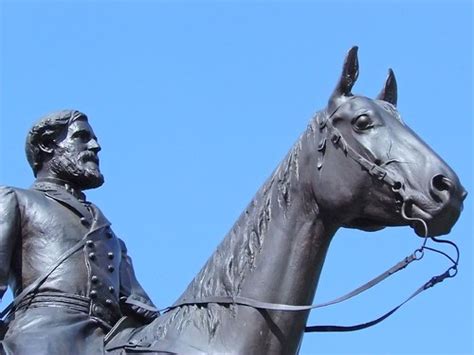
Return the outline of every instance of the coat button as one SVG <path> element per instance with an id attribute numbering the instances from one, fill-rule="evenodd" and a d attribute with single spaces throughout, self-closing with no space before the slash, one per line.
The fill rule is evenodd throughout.
<path id="1" fill-rule="evenodd" d="M 109 272 L 113 272 L 115 269 L 115 267 L 113 265 L 109 264 L 107 268 Z"/>
<path id="2" fill-rule="evenodd" d="M 93 252 L 90 252 L 92 253 L 88 253 L 90 254 L 88 255 L 90 260 L 95 260 L 96 256 L 97 255 Z"/>
<path id="3" fill-rule="evenodd" d="M 91 290 L 90 293 L 90 297 L 92 298 L 96 298 L 97 296 L 97 291 L 95 290 Z"/>
<path id="4" fill-rule="evenodd" d="M 101 306 L 97 305 L 96 304 L 93 308 L 94 314 L 100 317 L 103 316 L 103 308 Z"/>
<path id="5" fill-rule="evenodd" d="M 94 283 L 94 284 L 98 283 L 99 279 L 96 275 L 93 275 L 91 278 L 92 283 Z"/>
<path id="6" fill-rule="evenodd" d="M 109 292 L 113 294 L 115 292 L 115 288 L 113 286 L 109 286 L 108 291 L 109 289 Z"/>
<path id="7" fill-rule="evenodd" d="M 111 299 L 106 299 L 106 301 L 105 302 L 108 307 L 112 306 L 113 302 Z"/>
<path id="8" fill-rule="evenodd" d="M 88 240 L 87 239 L 86 244 L 89 248 L 93 248 L 95 244 L 94 243 L 92 240 Z"/>
<path id="9" fill-rule="evenodd" d="M 85 226 L 89 226 L 90 224 L 88 220 L 84 217 L 81 217 L 80 220 L 81 224 Z"/>
<path id="10" fill-rule="evenodd" d="M 112 252 L 108 252 L 107 255 L 109 259 L 113 259 L 114 257 L 114 253 Z"/>

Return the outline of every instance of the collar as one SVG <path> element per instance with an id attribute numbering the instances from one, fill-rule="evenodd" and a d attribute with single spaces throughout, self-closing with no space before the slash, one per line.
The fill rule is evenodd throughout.
<path id="1" fill-rule="evenodd" d="M 33 188 L 40 190 L 50 191 L 51 190 L 57 190 L 59 189 L 64 190 L 71 195 L 81 202 L 86 202 L 86 196 L 80 189 L 76 187 L 71 183 L 67 181 L 56 178 L 48 177 L 46 178 L 38 178 L 33 185 Z"/>
<path id="2" fill-rule="evenodd" d="M 43 192 L 48 197 L 58 202 L 71 210 L 75 213 L 90 226 L 93 218 L 90 210 L 85 206 L 90 204 L 84 201 L 86 196 L 84 195 L 79 196 L 75 189 L 71 189 L 70 185 L 61 180 L 48 178 L 46 179 L 43 178 L 36 180 L 32 187 L 32 189 Z M 69 185 L 67 190 L 66 185 Z"/>
<path id="3" fill-rule="evenodd" d="M 48 178 L 41 178 L 36 180 L 32 187 L 34 189 L 42 192 L 47 196 L 55 200 L 66 207 L 70 209 L 80 217 L 83 224 L 90 229 L 89 233 L 104 227 L 110 226 L 111 224 L 97 206 L 89 202 L 85 201 L 85 195 L 77 189 L 72 188 L 69 183 L 60 179 Z M 81 193 L 79 194 L 80 200 L 77 196 L 77 192 Z M 67 189 L 65 185 L 69 185 L 69 189 Z"/>

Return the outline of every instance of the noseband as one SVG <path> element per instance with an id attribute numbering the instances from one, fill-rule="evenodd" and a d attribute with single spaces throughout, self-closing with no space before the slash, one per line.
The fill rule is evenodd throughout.
<path id="1" fill-rule="evenodd" d="M 334 145 L 342 150 L 344 154 L 356 162 L 372 177 L 390 186 L 392 191 L 400 198 L 402 203 L 400 211 L 403 218 L 408 221 L 418 221 L 423 225 L 425 238 L 421 246 L 412 253 L 386 271 L 354 290 L 345 295 L 328 302 L 310 305 L 293 305 L 265 302 L 237 295 L 229 296 L 209 296 L 196 300 L 178 302 L 169 307 L 162 309 L 164 313 L 183 306 L 206 306 L 210 304 L 218 304 L 226 306 L 233 305 L 245 306 L 262 310 L 300 312 L 324 307 L 342 302 L 360 294 L 378 284 L 390 276 L 405 268 L 414 261 L 421 260 L 426 250 L 440 254 L 449 259 L 452 264 L 444 273 L 434 276 L 420 287 L 401 303 L 375 320 L 351 326 L 339 326 L 331 325 L 309 326 L 305 327 L 305 332 L 344 332 L 364 329 L 376 325 L 393 314 L 406 303 L 422 292 L 449 278 L 456 277 L 460 254 L 457 245 L 453 242 L 432 237 L 428 237 L 429 233 L 427 223 L 420 218 L 410 217 L 406 215 L 405 209 L 407 200 L 402 191 L 404 179 L 394 172 L 390 172 L 382 167 L 364 157 L 347 143 L 342 135 L 332 123 L 331 119 L 342 105 L 340 105 L 329 115 L 317 121 L 321 132 L 326 128 L 327 134 L 323 134 L 317 148 L 321 155 L 316 168 L 321 169 L 326 146 L 326 142 L 328 138 Z M 446 252 L 426 245 L 429 239 L 440 244 L 448 244 L 454 248 L 456 256 L 452 257 Z"/>

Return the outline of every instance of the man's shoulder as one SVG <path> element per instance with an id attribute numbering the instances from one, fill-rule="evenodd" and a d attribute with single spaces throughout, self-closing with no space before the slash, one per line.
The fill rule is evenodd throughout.
<path id="1" fill-rule="evenodd" d="M 2 210 L 5 208 L 10 208 L 15 206 L 18 205 L 17 188 L 9 186 L 1 185 L 0 186 L 0 205 Z"/>
<path id="2" fill-rule="evenodd" d="M 0 191 L 1 191 L 5 193 L 8 193 L 20 191 L 26 190 L 25 189 L 8 185 L 0 185 Z"/>
<path id="3" fill-rule="evenodd" d="M 6 185 L 0 185 L 0 199 L 1 201 L 2 197 L 6 197 L 11 195 L 15 195 L 18 193 L 20 193 L 21 195 L 23 189 Z"/>
<path id="4" fill-rule="evenodd" d="M 36 190 L 10 186 L 8 185 L 0 185 L 0 203 L 3 199 L 5 201 L 9 199 L 9 200 L 14 199 L 18 201 L 26 198 L 30 198 L 34 197 L 36 198 L 41 197 L 42 193 Z"/>

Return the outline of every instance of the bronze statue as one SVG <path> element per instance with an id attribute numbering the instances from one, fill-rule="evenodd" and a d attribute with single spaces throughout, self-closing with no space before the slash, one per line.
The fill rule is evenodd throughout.
<path id="1" fill-rule="evenodd" d="M 2 345 L 6 354 L 103 354 L 103 337 L 123 315 L 131 315 L 140 325 L 152 321 L 157 315 L 154 305 L 136 280 L 131 262 L 124 243 L 113 232 L 108 221 L 97 206 L 87 201 L 82 191 L 101 186 L 105 180 L 100 172 L 98 154 L 100 147 L 86 116 L 79 111 L 62 111 L 43 117 L 29 132 L 26 143 L 26 154 L 37 180 L 29 190 L 6 187 L 0 188 L 0 284 L 2 297 L 9 283 L 16 296 L 36 282 L 35 287 L 18 301 L 8 318 L 8 327 Z M 53 269 L 43 280 L 42 275 Z"/>
<path id="2" fill-rule="evenodd" d="M 38 179 L 31 191 L 3 187 L 0 202 L 0 251 L 3 265 L 13 265 L 2 270 L 0 279 L 5 290 L 9 272 L 14 276 L 11 284 L 16 296 L 43 271 L 53 265 L 63 252 L 86 234 L 85 244 L 63 261 L 34 292 L 29 293 L 11 312 L 3 347 L 13 353 L 32 353 L 26 343 L 38 336 L 36 322 L 51 331 L 51 340 L 38 341 L 42 348 L 34 353 L 101 353 L 104 340 L 106 354 L 178 353 L 184 354 L 234 353 L 239 354 L 291 354 L 297 352 L 304 332 L 311 302 L 314 297 L 321 269 L 332 238 L 339 228 L 344 227 L 373 231 L 389 226 L 411 225 L 420 237 L 434 237 L 448 233 L 458 218 L 467 193 L 450 167 L 406 126 L 396 109 L 398 88 L 392 70 L 380 94 L 375 100 L 351 93 L 358 74 L 357 46 L 348 52 L 341 76 L 326 108 L 316 114 L 283 161 L 257 193 L 216 251 L 174 305 L 158 316 L 151 302 L 136 281 L 124 245 L 112 234 L 107 234 L 108 224 L 95 205 L 85 202 L 81 190 L 99 186 L 103 181 L 99 172 L 97 154 L 99 148 L 92 130 L 85 119 L 78 119 L 80 129 L 72 122 L 55 138 L 48 129 L 41 133 L 45 140 L 35 141 L 30 134 L 27 144 L 37 147 L 27 155 Z M 75 147 L 83 147 L 75 160 L 59 163 L 53 161 Z M 68 167 L 72 173 L 66 176 L 59 173 Z M 101 306 L 102 315 L 94 311 L 95 305 Z M 13 244 L 21 238 L 22 246 Z M 69 273 L 68 265 L 75 266 Z M 78 173 L 73 167 L 82 167 Z"/>

